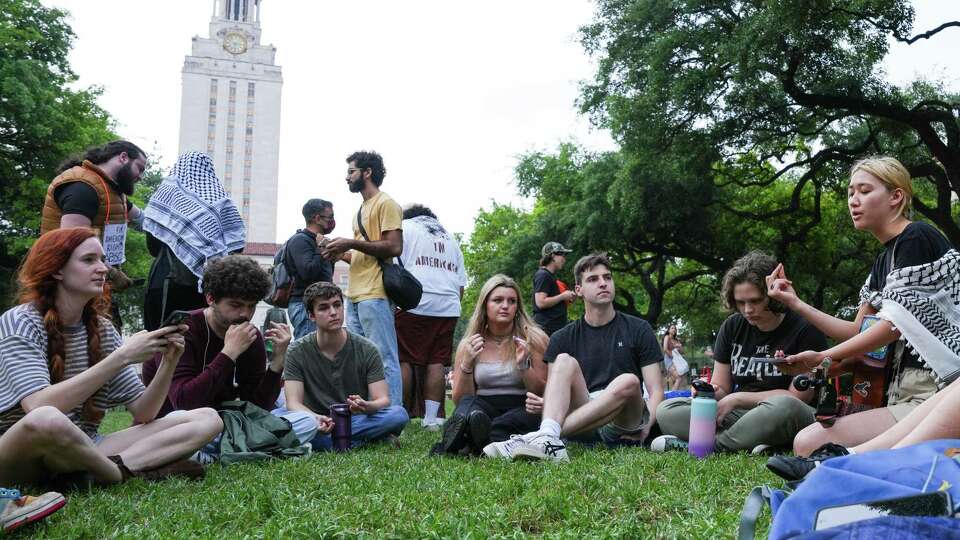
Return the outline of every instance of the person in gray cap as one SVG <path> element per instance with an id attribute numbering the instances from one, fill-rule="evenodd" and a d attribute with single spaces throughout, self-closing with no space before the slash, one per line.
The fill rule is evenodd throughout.
<path id="1" fill-rule="evenodd" d="M 563 282 L 558 280 L 556 274 L 562 269 L 566 262 L 566 257 L 571 251 L 558 242 L 548 242 L 542 247 L 540 265 L 533 278 L 534 288 L 533 318 L 549 336 L 567 324 L 567 305 L 576 298 L 576 292 L 567 289 Z"/>

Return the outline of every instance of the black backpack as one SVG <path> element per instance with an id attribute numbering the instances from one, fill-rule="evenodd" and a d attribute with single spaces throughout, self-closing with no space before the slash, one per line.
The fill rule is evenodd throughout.
<path id="1" fill-rule="evenodd" d="M 276 307 L 283 308 L 288 307 L 289 302 L 296 279 L 294 273 L 289 271 L 286 262 L 286 249 L 290 240 L 289 238 L 275 255 L 273 267 L 269 271 L 271 278 L 271 286 L 267 294 L 264 298 L 265 302 Z"/>

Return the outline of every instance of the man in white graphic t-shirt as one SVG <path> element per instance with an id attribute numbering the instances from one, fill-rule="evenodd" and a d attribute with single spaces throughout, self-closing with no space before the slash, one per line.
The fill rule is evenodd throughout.
<path id="1" fill-rule="evenodd" d="M 423 427 L 437 431 L 443 422 L 436 417 L 444 396 L 444 367 L 451 363 L 454 330 L 460 315 L 460 301 L 466 281 L 462 252 L 456 239 L 442 226 L 429 208 L 419 204 L 407 205 L 403 212 L 404 245 L 400 261 L 422 284 L 423 294 L 419 305 L 413 310 L 397 312 L 395 320 L 404 394 L 404 404 L 411 413 L 416 407 L 414 389 L 415 367 L 425 370 L 422 392 L 424 407 Z"/>

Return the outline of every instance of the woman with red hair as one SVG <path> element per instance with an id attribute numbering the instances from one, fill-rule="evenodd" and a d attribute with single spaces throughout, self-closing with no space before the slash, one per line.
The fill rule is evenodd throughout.
<path id="1" fill-rule="evenodd" d="M 87 228 L 68 228 L 46 232 L 31 248 L 19 272 L 19 305 L 0 315 L 0 485 L 32 483 L 67 473 L 88 473 L 97 483 L 118 483 L 132 476 L 156 480 L 173 474 L 200 477 L 204 469 L 185 459 L 222 431 L 222 421 L 213 409 L 197 409 L 177 416 L 155 419 L 168 391 L 171 378 L 184 347 L 181 327 L 166 327 L 150 332 L 142 331 L 123 341 L 105 314 L 110 302 L 104 251 L 95 232 Z M 122 405 L 132 413 L 135 426 L 102 437 L 97 432 L 105 410 Z M 159 370 L 149 386 L 144 388 L 133 366 L 163 352 Z"/>

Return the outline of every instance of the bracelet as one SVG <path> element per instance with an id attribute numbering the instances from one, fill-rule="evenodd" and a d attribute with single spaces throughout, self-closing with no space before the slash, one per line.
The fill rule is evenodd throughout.
<path id="1" fill-rule="evenodd" d="M 463 367 L 462 363 L 459 367 L 460 371 L 466 374 L 473 374 L 474 372 L 474 370 L 467 370 Z"/>

